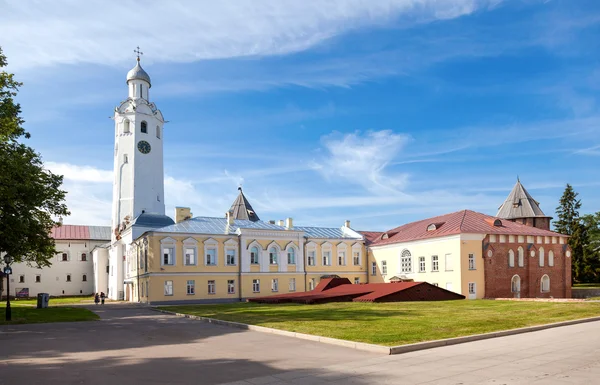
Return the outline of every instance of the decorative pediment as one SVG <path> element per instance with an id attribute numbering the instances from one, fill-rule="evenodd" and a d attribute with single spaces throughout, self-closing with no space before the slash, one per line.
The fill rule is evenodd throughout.
<path id="1" fill-rule="evenodd" d="M 330 242 L 326 241 L 321 244 L 322 249 L 330 249 L 332 248 L 332 244 Z"/>
<path id="2" fill-rule="evenodd" d="M 237 241 L 234 241 L 236 240 L 229 238 L 231 239 L 228 239 L 225 243 L 226 246 L 237 246 Z"/>
<path id="3" fill-rule="evenodd" d="M 341 242 L 336 245 L 336 246 L 338 250 L 343 250 L 347 249 L 347 247 L 346 243 L 342 242 Z"/>
<path id="4" fill-rule="evenodd" d="M 269 250 L 274 247 L 275 248 L 279 251 L 281 250 L 281 247 L 274 241 L 272 242 L 267 246 L 267 250 Z"/>
<path id="5" fill-rule="evenodd" d="M 195 238 L 191 237 L 184 239 L 183 242 L 184 244 L 189 245 L 197 245 L 198 243 L 198 242 Z"/>
<path id="6" fill-rule="evenodd" d="M 160 240 L 160 243 L 163 244 L 175 244 L 177 241 L 174 239 L 170 237 L 168 237 Z"/>
<path id="7" fill-rule="evenodd" d="M 253 240 L 248 244 L 247 249 L 248 250 L 249 250 L 253 247 L 257 247 L 259 251 L 260 250 L 263 250 L 262 246 L 255 240 Z"/>
<path id="8" fill-rule="evenodd" d="M 212 238 L 209 238 L 207 239 L 203 242 L 205 245 L 218 245 L 219 242 L 216 240 Z"/>
<path id="9" fill-rule="evenodd" d="M 314 241 L 311 241 L 307 243 L 305 247 L 307 248 L 305 249 L 309 249 L 313 250 L 316 249 L 317 245 Z"/>
<path id="10" fill-rule="evenodd" d="M 358 242 L 356 242 L 352 245 L 352 249 L 362 249 L 362 243 Z"/>
<path id="11" fill-rule="evenodd" d="M 285 250 L 286 250 L 291 247 L 292 248 L 296 249 L 299 247 L 292 241 L 291 241 L 285 246 Z"/>

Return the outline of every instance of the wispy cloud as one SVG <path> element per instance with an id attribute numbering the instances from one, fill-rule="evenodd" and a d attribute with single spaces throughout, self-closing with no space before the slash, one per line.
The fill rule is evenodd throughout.
<path id="1" fill-rule="evenodd" d="M 0 17 L 0 35 L 7 37 L 3 43 L 15 68 L 22 68 L 63 63 L 87 63 L 120 64 L 131 61 L 131 49 L 140 44 L 157 61 L 182 62 L 233 57 L 275 55 L 302 51 L 343 32 L 366 26 L 379 26 L 399 17 L 414 22 L 454 18 L 496 5 L 499 0 L 380 0 L 376 1 L 358 0 L 335 0 L 284 2 L 273 0 L 260 1 L 242 0 L 234 3 L 207 1 L 190 2 L 186 1 L 153 2 L 132 0 L 113 3 L 98 0 L 83 2 L 62 1 L 30 3 L 21 1 L 5 2 Z"/>
<path id="2" fill-rule="evenodd" d="M 382 131 L 369 131 L 365 133 L 356 132 L 343 135 L 337 132 L 322 138 L 322 142 L 327 152 L 326 156 L 321 160 L 317 160 L 314 164 L 315 169 L 320 171 L 324 176 L 334 181 L 340 177 L 351 183 L 361 185 L 370 191 L 378 193 L 400 193 L 400 189 L 407 183 L 408 174 L 389 175 L 385 170 L 391 161 L 395 158 L 410 139 L 409 135 L 395 133 L 390 130 Z"/>

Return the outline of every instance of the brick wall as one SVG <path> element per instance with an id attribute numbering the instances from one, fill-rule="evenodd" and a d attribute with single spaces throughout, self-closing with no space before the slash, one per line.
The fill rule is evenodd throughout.
<path id="1" fill-rule="evenodd" d="M 514 275 L 520 275 L 520 298 L 571 298 L 571 258 L 567 258 L 565 254 L 566 250 L 565 245 L 555 244 L 504 243 L 494 242 L 489 244 L 489 235 L 483 241 L 484 256 L 485 294 L 486 298 L 506 298 L 515 296 L 511 289 L 511 282 Z M 541 293 L 541 279 L 546 273 L 550 279 L 550 291 Z M 524 250 L 524 267 L 518 267 L 518 249 L 520 245 Z M 544 267 L 539 266 L 539 247 L 544 248 Z M 509 249 L 513 250 L 515 257 L 514 267 L 509 267 Z M 551 249 L 554 254 L 554 266 L 548 266 L 548 256 Z M 491 257 L 487 256 L 490 249 L 494 252 Z M 535 257 L 531 256 L 531 250 L 535 251 Z"/>

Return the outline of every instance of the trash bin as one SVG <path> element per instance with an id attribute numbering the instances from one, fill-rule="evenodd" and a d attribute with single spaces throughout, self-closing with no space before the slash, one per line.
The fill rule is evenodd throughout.
<path id="1" fill-rule="evenodd" d="M 42 308 L 46 308 L 48 307 L 49 299 L 49 294 L 47 293 L 38 293 L 37 298 L 37 307 L 38 309 Z"/>

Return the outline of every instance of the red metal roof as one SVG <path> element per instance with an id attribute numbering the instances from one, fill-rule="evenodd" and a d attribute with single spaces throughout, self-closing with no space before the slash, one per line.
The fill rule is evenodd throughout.
<path id="1" fill-rule="evenodd" d="M 540 229 L 507 220 L 468 210 L 463 210 L 457 212 L 451 213 L 406 224 L 382 233 L 370 232 L 361 232 L 365 237 L 370 245 L 375 246 L 406 242 L 416 240 L 440 237 L 464 233 L 485 234 L 498 234 L 513 235 L 536 236 L 553 236 L 568 237 L 552 231 Z M 503 223 L 500 227 L 492 225 L 497 218 Z M 436 229 L 428 231 L 428 227 L 434 223 Z"/>
<path id="2" fill-rule="evenodd" d="M 51 234 L 52 238 L 56 239 L 65 240 L 83 240 L 90 239 L 90 236 L 88 226 L 78 225 L 62 225 L 53 228 Z"/>

